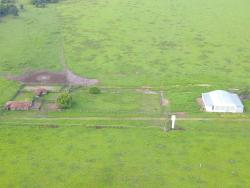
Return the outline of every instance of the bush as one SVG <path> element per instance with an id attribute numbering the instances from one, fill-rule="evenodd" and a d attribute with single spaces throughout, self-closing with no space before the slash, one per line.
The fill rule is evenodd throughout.
<path id="1" fill-rule="evenodd" d="M 250 97 L 250 86 L 246 86 L 239 94 L 243 99 L 249 99 Z"/>
<path id="2" fill-rule="evenodd" d="M 14 0 L 0 0 L 0 17 L 2 16 L 11 15 L 9 14 L 16 16 L 18 16 L 19 9 L 17 8 L 16 1 Z"/>
<path id="3" fill-rule="evenodd" d="M 47 5 L 45 4 L 52 3 L 56 3 L 60 0 L 31 0 L 31 3 L 37 7 L 39 8 L 43 8 Z"/>
<path id="4" fill-rule="evenodd" d="M 9 5 L 8 14 L 11 14 L 15 16 L 16 16 L 20 15 L 18 14 L 19 10 L 16 5 L 11 5 L 10 7 Z"/>
<path id="5" fill-rule="evenodd" d="M 20 9 L 23 10 L 24 10 L 24 5 L 22 4 L 20 4 Z"/>
<path id="6" fill-rule="evenodd" d="M 67 109 L 65 108 L 70 108 L 72 105 L 72 96 L 68 93 L 63 93 L 59 95 L 57 99 L 57 104 L 61 107 L 59 108 Z"/>
<path id="7" fill-rule="evenodd" d="M 89 89 L 89 93 L 92 94 L 100 94 L 101 92 L 101 90 L 100 89 L 96 87 L 93 87 Z"/>

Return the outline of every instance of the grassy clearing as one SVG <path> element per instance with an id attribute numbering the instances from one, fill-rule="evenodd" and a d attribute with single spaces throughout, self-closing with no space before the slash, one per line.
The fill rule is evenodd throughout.
<path id="1" fill-rule="evenodd" d="M 57 99 L 60 94 L 61 93 L 49 93 L 41 97 L 46 101 L 51 102 L 56 102 Z"/>
<path id="2" fill-rule="evenodd" d="M 108 117 L 125 116 L 130 117 L 137 116 L 141 116 L 160 117 L 164 115 L 169 111 L 167 107 L 160 106 L 160 94 L 155 94 L 151 95 L 142 93 L 132 89 L 106 89 L 100 94 L 96 95 L 90 94 L 88 89 L 81 88 L 76 90 L 72 92 L 73 102 L 73 106 L 69 109 L 58 112 L 36 111 L 24 112 L 4 112 L 3 114 L 7 116 L 37 116 L 62 117 L 76 117 L 93 116 L 100 117 L 104 116 Z M 43 103 L 55 103 L 59 93 L 50 93 L 42 97 Z M 28 95 L 33 97 L 33 93 L 26 93 L 26 95 L 21 95 L 16 98 L 25 99 Z"/>
<path id="3" fill-rule="evenodd" d="M 154 128 L 151 122 L 114 122 L 105 121 L 99 122 L 83 121 L 81 126 L 64 126 L 59 123 L 54 126 L 35 126 L 18 124 L 12 125 L 1 124 L 0 133 L 0 146 L 1 152 L 0 161 L 1 187 L 13 187 L 17 186 L 24 187 L 45 187 L 49 186 L 56 187 L 150 187 L 226 187 L 250 187 L 248 168 L 250 164 L 248 148 L 250 142 L 249 127 L 245 123 L 200 122 L 182 122 L 178 124 L 186 131 L 180 131 L 165 133 L 160 129 Z M 88 127 L 102 124 L 118 126 L 130 126 L 127 128 L 108 128 L 98 129 Z"/>
<path id="4" fill-rule="evenodd" d="M 34 94 L 32 93 L 26 92 L 22 92 L 18 94 L 18 96 L 13 100 L 18 101 L 30 101 L 31 102 L 34 98 Z"/>
<path id="5" fill-rule="evenodd" d="M 183 86 L 177 85 L 175 86 L 169 86 L 167 90 L 165 91 L 166 95 L 166 96 L 170 102 L 170 111 L 174 113 L 175 112 L 185 112 L 189 115 L 194 116 L 213 116 L 220 116 L 224 114 L 222 113 L 208 113 L 201 111 L 201 108 L 197 101 L 198 98 L 201 98 L 201 94 L 210 91 L 220 89 L 229 90 L 231 89 L 224 86 L 216 86 L 218 87 L 211 86 L 207 87 L 196 85 L 189 85 Z M 245 107 L 245 111 L 244 114 L 228 114 L 229 117 L 238 116 L 238 117 L 245 116 L 245 115 L 250 117 L 249 104 L 249 100 L 244 100 L 243 103 Z"/>
<path id="6" fill-rule="evenodd" d="M 0 106 L 4 105 L 4 104 L 12 98 L 18 90 L 20 86 L 15 82 L 5 80 L 5 79 L 0 78 L 0 91 L 1 95 L 0 100 Z"/>
<path id="7" fill-rule="evenodd" d="M 74 100 L 73 104 L 72 109 L 69 110 L 69 113 L 75 113 L 79 112 L 83 114 L 90 113 L 98 115 L 108 114 L 113 115 L 111 114 L 117 115 L 121 114 L 132 115 L 142 115 L 161 116 L 162 109 L 160 106 L 160 99 L 159 95 L 148 95 L 131 90 L 115 90 L 107 90 L 102 92 L 102 94 L 96 95 L 90 94 L 88 90 L 78 90 L 72 94 Z"/>

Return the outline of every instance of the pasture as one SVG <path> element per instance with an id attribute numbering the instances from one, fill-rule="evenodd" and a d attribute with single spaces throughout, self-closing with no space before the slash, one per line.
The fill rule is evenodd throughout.
<path id="1" fill-rule="evenodd" d="M 214 86 L 234 87 L 239 88 L 243 87 L 250 82 L 249 74 L 250 66 L 249 62 L 250 44 L 250 37 L 249 32 L 250 28 L 249 15 L 250 3 L 246 1 L 222 0 L 218 1 L 194 0 L 189 1 L 183 0 L 160 0 L 152 1 L 148 0 L 128 1 L 121 0 L 95 1 L 85 1 L 71 0 L 62 2 L 56 7 L 61 23 L 64 40 L 66 64 L 78 74 L 96 78 L 105 86 L 123 86 L 127 87 L 136 86 L 166 87 L 170 85 L 203 84 L 210 84 Z"/>
<path id="2" fill-rule="evenodd" d="M 1 19 L 0 40 L 0 75 L 21 75 L 27 71 L 45 70 L 58 71 L 63 70 L 63 61 L 75 73 L 81 76 L 98 79 L 101 86 L 108 87 L 137 88 L 145 86 L 158 90 L 164 90 L 171 99 L 173 111 L 182 111 L 199 112 L 197 105 L 194 101 L 200 93 L 214 88 L 227 90 L 232 88 L 241 89 L 250 84 L 248 73 L 250 69 L 249 59 L 250 45 L 250 36 L 248 32 L 250 25 L 248 18 L 250 5 L 247 1 L 239 2 L 222 0 L 218 1 L 193 0 L 189 1 L 180 0 L 176 1 L 167 0 L 147 1 L 117 1 L 111 0 L 85 1 L 69 0 L 63 1 L 58 4 L 52 4 L 44 9 L 38 9 L 28 4 L 27 0 L 22 0 L 26 9 L 20 13 L 20 17 L 15 18 L 11 16 Z M 210 88 L 198 87 L 189 87 L 197 84 L 210 85 Z"/>
<path id="3" fill-rule="evenodd" d="M 32 6 L 28 4 L 25 4 L 25 10 L 21 12 L 19 17 L 11 17 L 1 18 L 0 23 L 0 75 L 11 75 L 16 76 L 16 74 L 22 74 L 30 70 L 52 70 L 56 71 L 61 70 L 60 60 L 61 46 L 61 39 L 60 26 L 54 12 L 54 8 L 42 9 L 36 9 Z"/>
<path id="4" fill-rule="evenodd" d="M 0 187 L 139 187 L 241 187 L 250 187 L 249 175 L 250 157 L 249 151 L 250 145 L 250 100 L 243 101 L 246 108 L 245 114 L 212 114 L 201 112 L 196 100 L 202 93 L 217 89 L 236 91 L 250 85 L 250 33 L 250 5 L 249 1 L 219 0 L 108 0 L 64 0 L 57 4 L 51 4 L 43 9 L 36 8 L 28 3 L 28 0 L 20 0 L 25 8 L 18 17 L 8 16 L 0 19 L 0 107 L 8 100 L 33 100 L 35 86 L 24 86 L 21 92 L 17 93 L 22 85 L 4 78 L 23 75 L 27 72 L 46 71 L 62 72 L 66 68 L 80 76 L 99 80 L 102 93 L 98 95 L 92 95 L 86 87 L 72 88 L 73 104 L 71 109 L 57 111 L 49 109 L 49 105 L 55 102 L 64 85 L 55 85 L 50 93 L 42 97 L 40 101 L 44 106 L 41 111 L 1 111 L 0 118 Z M 163 128 L 169 125 L 168 116 L 171 112 L 181 114 L 177 121 L 178 131 L 163 132 Z M 161 90 L 167 106 L 161 105 Z"/>
<path id="5" fill-rule="evenodd" d="M 122 86 L 126 87 L 139 86 L 163 87 L 162 89 L 170 85 L 203 84 L 210 84 L 214 86 L 220 86 L 241 88 L 249 84 L 250 80 L 248 73 L 250 69 L 249 62 L 250 42 L 250 24 L 248 20 L 250 4 L 246 1 L 240 2 L 221 0 L 201 1 L 197 0 L 187 1 L 183 0 L 173 1 L 169 0 L 145 1 L 140 0 L 136 1 L 108 0 L 89 1 L 67 0 L 57 4 L 50 5 L 45 9 L 38 9 L 24 2 L 26 8 L 18 18 L 9 17 L 1 19 L 0 34 L 1 39 L 0 48 L 0 73 L 20 74 L 28 70 L 61 70 L 62 45 L 64 44 L 64 51 L 65 61 L 70 69 L 79 75 L 99 79 L 104 86 Z"/>
<path id="6" fill-rule="evenodd" d="M 46 120 L 42 122 L 38 119 L 33 120 L 18 122 L 0 122 L 0 167 L 0 187 L 51 187 L 175 187 L 250 187 L 249 169 L 250 161 L 249 151 L 250 135 L 249 123 L 233 123 L 220 121 L 210 122 L 178 122 L 178 126 L 185 130 L 164 133 L 154 122 L 146 121 L 83 121 L 76 120 L 64 121 Z"/>

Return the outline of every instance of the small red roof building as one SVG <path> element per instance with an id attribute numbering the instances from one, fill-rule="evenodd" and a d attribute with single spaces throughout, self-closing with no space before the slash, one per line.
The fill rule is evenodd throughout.
<path id="1" fill-rule="evenodd" d="M 48 90 L 44 88 L 39 88 L 34 91 L 35 95 L 39 97 L 48 93 Z"/>
<path id="2" fill-rule="evenodd" d="M 5 108 L 7 110 L 13 110 L 11 111 L 18 110 L 30 110 L 32 106 L 32 102 L 24 102 L 14 101 L 10 101 L 6 103 Z"/>

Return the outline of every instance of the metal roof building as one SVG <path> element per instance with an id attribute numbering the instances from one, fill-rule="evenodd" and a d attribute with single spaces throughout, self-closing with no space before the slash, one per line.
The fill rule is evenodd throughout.
<path id="1" fill-rule="evenodd" d="M 221 90 L 218 90 L 207 93 L 203 93 L 202 96 L 202 100 L 206 111 L 209 112 L 222 112 L 239 113 L 243 113 L 244 109 L 244 107 L 238 95 L 236 94 Z"/>

